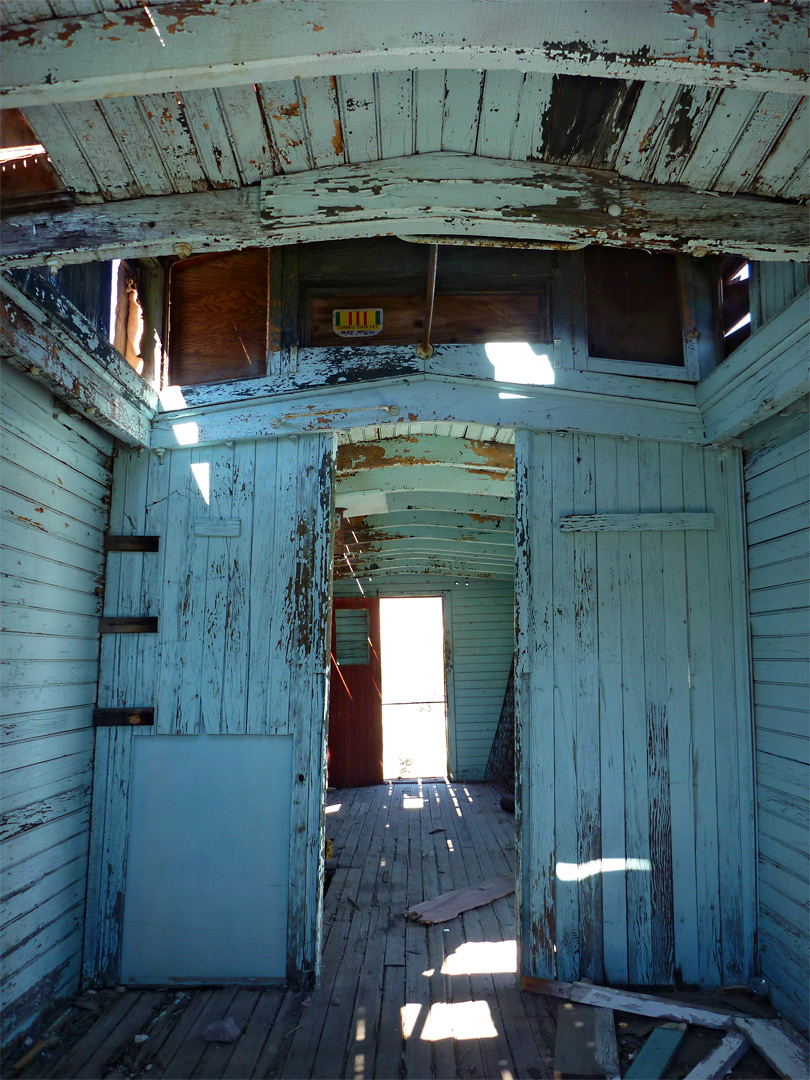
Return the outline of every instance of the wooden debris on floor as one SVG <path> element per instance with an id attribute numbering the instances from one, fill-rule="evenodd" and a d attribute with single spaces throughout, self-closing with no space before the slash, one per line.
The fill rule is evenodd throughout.
<path id="1" fill-rule="evenodd" d="M 683 1038 L 687 1027 L 685 1023 L 668 1023 L 654 1029 L 625 1075 L 625 1080 L 659 1080 L 663 1077 Z"/>
<path id="2" fill-rule="evenodd" d="M 554 1080 L 565 1080 L 570 1077 L 619 1080 L 620 1072 L 613 1014 L 611 1010 L 570 1002 L 562 1002 L 557 1012 L 557 1025 L 554 1060 Z"/>
<path id="3" fill-rule="evenodd" d="M 474 885 L 444 893 L 432 899 L 413 906 L 404 912 L 405 916 L 417 922 L 428 925 L 451 920 L 464 912 L 488 904 L 497 899 L 509 895 L 515 891 L 514 875 L 506 874 Z"/>
<path id="4" fill-rule="evenodd" d="M 564 1002 L 557 1015 L 557 1041 L 554 1077 L 617 1077 L 610 1062 L 597 1061 L 593 1014 L 615 1010 L 670 1022 L 654 1026 L 624 1075 L 625 1080 L 656 1080 L 666 1075 L 688 1029 L 709 1029 L 724 1036 L 690 1071 L 676 1073 L 688 1080 L 719 1080 L 729 1074 L 751 1049 L 784 1080 L 806 1080 L 810 1075 L 810 1052 L 807 1041 L 781 1019 L 764 1017 L 646 994 L 597 986 L 584 982 L 566 983 L 524 976 L 521 982 L 523 990 L 560 999 Z M 629 1033 L 632 1026 L 638 1034 L 646 1034 L 648 1026 L 623 1023 L 622 1027 Z M 582 1045 L 573 1046 L 577 1035 Z"/>

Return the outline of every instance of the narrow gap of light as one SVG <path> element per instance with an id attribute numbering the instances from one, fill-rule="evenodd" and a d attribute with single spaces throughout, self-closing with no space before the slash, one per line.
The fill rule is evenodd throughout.
<path id="1" fill-rule="evenodd" d="M 210 464 L 206 462 L 204 463 L 192 463 L 190 467 L 201 494 L 206 504 L 210 504 Z"/>
<path id="2" fill-rule="evenodd" d="M 193 445 L 199 442 L 199 429 L 197 423 L 192 421 L 172 425 L 172 430 L 179 445 L 184 446 Z"/>
<path id="3" fill-rule="evenodd" d="M 454 846 L 452 841 L 450 838 L 446 838 L 447 847 L 450 852 L 454 852 Z"/>
<path id="4" fill-rule="evenodd" d="M 338 803 L 333 803 L 335 804 L 330 804 L 325 807 L 325 814 L 333 814 L 339 812 L 342 804 Z"/>
<path id="5" fill-rule="evenodd" d="M 743 327 L 751 323 L 751 313 L 748 312 L 733 326 L 729 330 L 725 332 L 724 337 L 727 338 Z"/>
<path id="6" fill-rule="evenodd" d="M 747 262 L 740 268 L 740 270 L 730 278 L 731 282 L 748 280 L 750 276 L 750 268 Z"/>
<path id="7" fill-rule="evenodd" d="M 651 863 L 648 859 L 628 858 L 608 858 L 596 860 L 581 864 L 571 863 L 557 863 L 556 870 L 556 877 L 562 881 L 579 881 L 602 873 L 622 871 L 634 871 L 651 872 Z"/>
<path id="8" fill-rule="evenodd" d="M 555 381 L 554 369 L 547 354 L 536 354 L 527 342 L 492 342 L 484 344 L 487 357 L 494 368 L 494 377 L 496 381 L 533 385 L 553 385 Z"/>
<path id="9" fill-rule="evenodd" d="M 356 1030 L 356 1042 L 364 1041 L 366 1036 L 366 1022 L 364 1017 L 360 1017 L 357 1019 Z"/>
<path id="10" fill-rule="evenodd" d="M 13 147 L 0 148 L 0 164 L 4 164 L 9 162 L 22 161 L 27 168 L 27 162 L 25 159 L 42 155 L 46 152 L 44 146 L 40 144 L 30 144 Z"/>
<path id="11" fill-rule="evenodd" d="M 449 786 L 448 783 L 447 790 L 451 797 L 451 799 L 454 805 L 457 816 L 463 817 L 463 815 L 457 798 L 454 789 Z"/>
<path id="12" fill-rule="evenodd" d="M 143 8 L 148 17 L 151 24 L 160 42 L 162 47 L 166 47 L 166 44 L 163 38 L 152 14 L 152 13 L 146 3 L 143 3 Z"/>
<path id="13" fill-rule="evenodd" d="M 517 394 L 505 392 L 499 392 L 498 396 L 500 400 L 517 399 L 527 399 L 528 396 L 526 395 Z"/>
<path id="14" fill-rule="evenodd" d="M 119 259 L 112 260 L 111 275 L 111 290 L 110 303 L 109 330 L 108 339 L 110 343 L 114 343 L 117 318 L 118 284 L 119 269 L 121 260 Z"/>

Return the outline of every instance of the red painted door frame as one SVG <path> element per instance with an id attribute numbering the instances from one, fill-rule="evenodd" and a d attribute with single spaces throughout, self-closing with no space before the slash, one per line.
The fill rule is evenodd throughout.
<path id="1" fill-rule="evenodd" d="M 364 786 L 382 783 L 383 777 L 381 671 L 380 644 L 380 604 L 378 598 L 335 598 L 333 602 L 332 623 L 332 644 L 328 746 L 328 785 L 336 788 Z M 335 652 L 336 633 L 334 612 L 341 609 L 366 609 L 369 616 L 369 664 L 337 664 Z"/>

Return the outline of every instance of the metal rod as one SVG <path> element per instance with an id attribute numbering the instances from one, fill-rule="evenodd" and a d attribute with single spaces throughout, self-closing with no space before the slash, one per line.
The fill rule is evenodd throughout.
<path id="1" fill-rule="evenodd" d="M 430 342 L 434 305 L 437 270 L 438 244 L 434 243 L 430 248 L 430 253 L 426 299 L 423 338 L 416 350 L 418 356 L 422 359 L 427 359 L 434 353 Z"/>

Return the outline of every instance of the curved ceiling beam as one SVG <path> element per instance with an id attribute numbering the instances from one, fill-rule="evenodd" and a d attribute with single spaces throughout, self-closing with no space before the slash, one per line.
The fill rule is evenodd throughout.
<path id="1" fill-rule="evenodd" d="M 544 0 L 543 5 L 517 0 L 473 4 L 463 0 L 429 4 L 415 0 L 398 0 L 394 18 L 388 5 L 352 0 L 312 0 L 305 4 L 282 4 L 269 0 L 237 5 L 228 0 L 152 0 L 149 6 L 5 27 L 1 97 L 6 107 L 179 91 L 325 75 L 446 68 L 500 69 L 741 87 L 759 92 L 807 93 L 807 16 L 804 7 L 760 3 L 756 0 L 712 0 L 711 5 L 655 0 L 594 0 L 586 5 L 565 0 Z"/>
<path id="2" fill-rule="evenodd" d="M 646 184 L 592 169 L 437 152 L 361 164 L 323 168 L 265 180 L 259 186 L 132 199 L 18 215 L 2 224 L 2 266 L 38 265 L 54 255 L 64 264 L 115 258 L 171 255 L 181 243 L 194 251 L 213 251 L 362 237 L 431 233 L 608 246 L 704 254 L 716 251 L 761 260 L 807 259 L 810 255 L 805 205 L 757 196 L 705 194 L 669 185 Z"/>
<path id="3" fill-rule="evenodd" d="M 514 491 L 514 476 L 497 473 L 487 473 L 450 466 L 435 465 L 403 465 L 375 471 L 372 478 L 367 472 L 338 478 L 335 488 L 335 504 L 340 507 L 347 497 L 361 492 L 367 496 L 370 491 L 384 495 L 390 492 L 443 492 L 479 495 L 512 495 Z"/>

